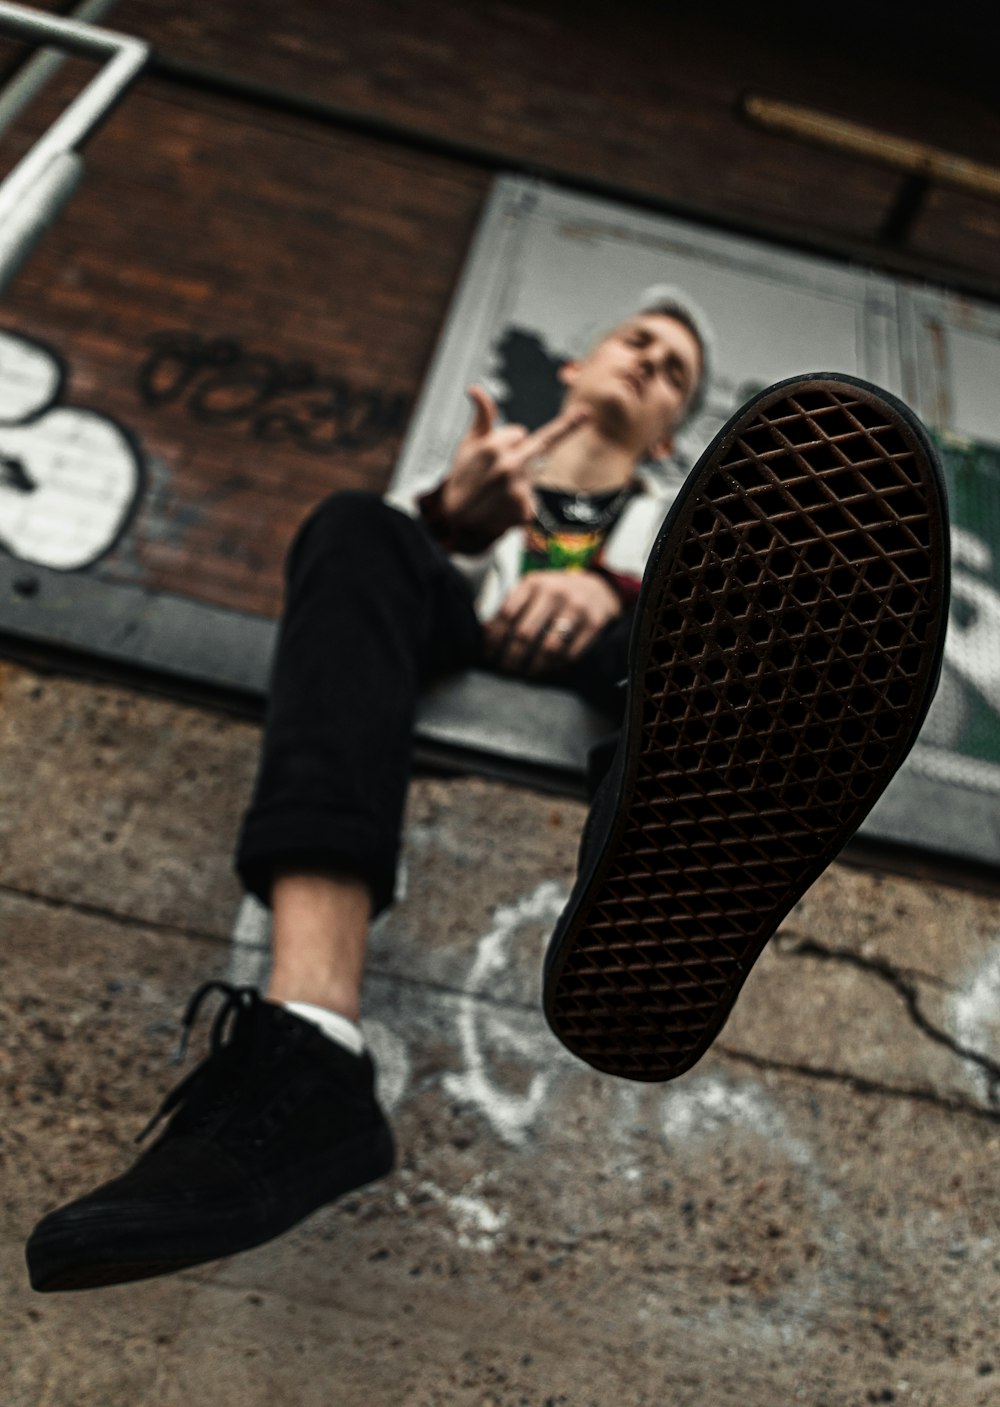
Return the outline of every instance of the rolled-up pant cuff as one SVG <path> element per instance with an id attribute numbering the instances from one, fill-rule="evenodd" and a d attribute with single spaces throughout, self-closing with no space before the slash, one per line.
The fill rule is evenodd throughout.
<path id="1" fill-rule="evenodd" d="M 326 871 L 362 880 L 370 890 L 373 918 L 390 905 L 394 898 L 397 866 L 396 837 L 379 836 L 374 828 L 335 811 L 296 807 L 294 811 L 255 813 L 245 825 L 235 857 L 235 868 L 246 889 L 268 907 L 271 902 L 271 889 L 276 870 Z"/>

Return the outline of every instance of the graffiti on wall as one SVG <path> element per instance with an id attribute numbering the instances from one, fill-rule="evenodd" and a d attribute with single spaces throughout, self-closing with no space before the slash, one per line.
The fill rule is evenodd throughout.
<path id="1" fill-rule="evenodd" d="M 3 330 L 0 334 L 0 546 L 24 562 L 68 572 L 90 566 L 113 548 L 131 521 L 142 491 L 143 461 L 133 437 L 108 416 L 63 401 L 66 369 L 51 348 L 18 334 Z"/>
<path id="2" fill-rule="evenodd" d="M 952 595 L 942 684 L 921 740 L 956 753 L 964 764 L 959 780 L 964 784 L 1000 791 L 1000 552 L 1000 447 L 940 433 L 937 438 L 947 481 L 952 525 Z"/>
<path id="3" fill-rule="evenodd" d="M 234 425 L 256 439 L 271 444 L 290 444 L 317 454 L 373 448 L 403 433 L 409 412 L 409 397 L 355 386 L 346 377 L 320 373 L 312 363 L 301 360 L 281 360 L 269 353 L 250 351 L 233 338 L 208 338 L 188 330 L 167 330 L 149 337 L 150 352 L 138 370 L 138 391 L 147 407 L 175 406 L 201 425 Z"/>
<path id="4" fill-rule="evenodd" d="M 72 404 L 66 397 L 67 371 L 54 349 L 14 331 L 0 331 L 0 548 L 26 563 L 69 572 L 90 567 L 116 547 L 133 520 L 145 486 L 145 465 L 135 435 L 106 414 Z M 248 351 L 231 339 L 210 339 L 188 332 L 156 333 L 139 373 L 138 390 L 146 407 L 178 406 L 199 424 L 236 425 L 263 442 L 289 444 L 317 453 L 367 449 L 399 435 L 406 425 L 408 398 L 356 387 L 343 377 L 320 374 L 312 364 Z"/>

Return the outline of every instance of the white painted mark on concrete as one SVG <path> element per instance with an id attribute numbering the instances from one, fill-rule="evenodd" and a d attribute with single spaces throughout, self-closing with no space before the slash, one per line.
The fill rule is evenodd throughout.
<path id="1" fill-rule="evenodd" d="M 552 1066 L 553 1048 L 535 1022 L 524 1015 L 483 1002 L 482 997 L 495 991 L 497 978 L 510 963 L 510 947 L 519 931 L 528 924 L 555 922 L 569 895 L 564 886 L 546 880 L 527 896 L 496 911 L 492 929 L 479 940 L 467 988 L 459 1004 L 458 1031 L 465 1068 L 461 1074 L 448 1074 L 443 1081 L 446 1092 L 459 1101 L 471 1103 L 486 1117 L 502 1140 L 515 1146 L 523 1143 L 545 1100 L 552 1077 L 551 1069 L 537 1069 L 524 1095 L 503 1089 L 488 1073 L 489 1055 L 505 1051 L 519 1056 L 534 1064 Z"/>
<path id="2" fill-rule="evenodd" d="M 393 1112 L 401 1100 L 409 1081 L 411 1067 L 406 1044 L 402 1038 L 378 1020 L 363 1019 L 361 1024 L 365 1039 L 374 1060 L 377 1072 L 377 1085 L 379 1099 L 388 1114 Z"/>
<path id="3" fill-rule="evenodd" d="M 481 1252 L 496 1251 L 500 1236 L 510 1219 L 505 1211 L 493 1209 L 479 1193 L 483 1175 L 477 1175 L 457 1193 L 450 1193 L 430 1181 L 423 1180 L 416 1185 L 413 1196 L 404 1191 L 396 1192 L 396 1206 L 409 1209 L 416 1203 L 431 1201 L 442 1207 L 451 1217 L 455 1241 L 460 1247 Z"/>
<path id="4" fill-rule="evenodd" d="M 261 987 L 265 985 L 270 959 L 271 916 L 269 909 L 251 894 L 246 894 L 239 907 L 231 934 L 227 978 L 232 984 Z"/>
<path id="5" fill-rule="evenodd" d="M 399 859 L 396 872 L 394 896 L 393 902 L 398 905 L 406 900 L 409 890 L 409 867 L 405 855 Z M 373 929 L 377 928 L 388 918 L 391 911 L 391 907 L 382 911 L 373 924 Z"/>
<path id="6" fill-rule="evenodd" d="M 764 1090 L 754 1083 L 733 1084 L 714 1076 L 703 1076 L 664 1095 L 662 1110 L 662 1127 L 667 1143 L 715 1134 L 733 1127 L 743 1127 L 778 1147 L 791 1162 L 803 1168 L 812 1167 L 813 1155 L 808 1143 L 790 1134 L 784 1116 Z"/>
<path id="7" fill-rule="evenodd" d="M 966 1048 L 995 1058 L 1000 1049 L 1000 937 L 996 947 L 954 996 L 951 1003 L 952 1033 L 957 1043 Z M 992 1104 L 990 1078 L 987 1072 L 966 1059 L 964 1066 L 968 1080 L 977 1097 L 986 1104 Z"/>
<path id="8" fill-rule="evenodd" d="M 668 1148 L 711 1138 L 730 1142 L 737 1131 L 746 1132 L 760 1139 L 781 1158 L 792 1165 L 819 1213 L 815 1231 L 824 1241 L 827 1265 L 834 1263 L 846 1281 L 856 1274 L 856 1248 L 846 1229 L 844 1212 L 839 1196 L 826 1179 L 821 1162 L 809 1141 L 795 1134 L 775 1097 L 755 1080 L 731 1081 L 711 1074 L 689 1080 L 665 1093 L 661 1104 L 663 1134 Z M 769 1303 L 744 1319 L 739 1315 L 734 1319 L 732 1306 L 722 1301 L 699 1312 L 701 1324 L 722 1323 L 737 1337 L 751 1337 L 756 1344 L 767 1338 L 787 1345 L 799 1343 L 826 1311 L 827 1282 L 818 1265 L 800 1267 L 786 1286 L 776 1288 Z M 695 1157 L 701 1156 L 696 1147 L 692 1152 Z"/>
<path id="9" fill-rule="evenodd" d="M 482 1198 L 460 1194 L 449 1198 L 448 1207 L 456 1219 L 458 1227 L 458 1242 L 461 1246 L 482 1251 L 490 1251 L 496 1248 L 498 1236 L 510 1219 L 506 1212 L 493 1210 Z"/>

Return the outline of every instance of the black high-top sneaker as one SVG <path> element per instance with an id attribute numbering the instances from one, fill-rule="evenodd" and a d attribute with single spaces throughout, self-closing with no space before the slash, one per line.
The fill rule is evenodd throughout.
<path id="1" fill-rule="evenodd" d="M 631 638 L 626 713 L 618 748 L 587 821 L 577 882 L 548 947 L 543 978 L 545 1015 L 555 1034 L 572 1052 L 601 1071 L 637 1080 L 667 1081 L 693 1066 L 720 1031 L 753 964 L 785 915 L 851 837 L 906 756 L 926 715 L 940 672 L 949 597 L 949 550 L 945 491 L 934 449 L 917 418 L 897 398 L 851 376 L 820 373 L 789 379 L 757 395 L 725 426 L 696 465 L 660 530 L 647 565 Z"/>
<path id="2" fill-rule="evenodd" d="M 29 1238 L 26 1249 L 31 1285 L 40 1291 L 84 1289 L 155 1276 L 241 1251 L 275 1238 L 322 1205 L 391 1171 L 395 1157 L 391 1132 L 374 1094 L 374 1066 L 368 1053 L 356 1056 L 283 1007 L 262 1000 L 254 989 L 210 981 L 193 994 L 183 1021 L 184 1040 L 207 993 L 216 988 L 227 996 L 212 1026 L 210 1054 L 166 1099 L 139 1139 L 172 1112 L 168 1126 L 127 1173 L 42 1219 Z"/>

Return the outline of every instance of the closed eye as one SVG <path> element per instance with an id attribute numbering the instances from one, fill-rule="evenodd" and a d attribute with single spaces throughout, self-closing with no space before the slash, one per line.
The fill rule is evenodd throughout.
<path id="1" fill-rule="evenodd" d="M 667 359 L 663 369 L 668 380 L 682 391 L 687 389 L 689 382 L 689 378 L 687 369 L 681 360 L 672 356 Z"/>

